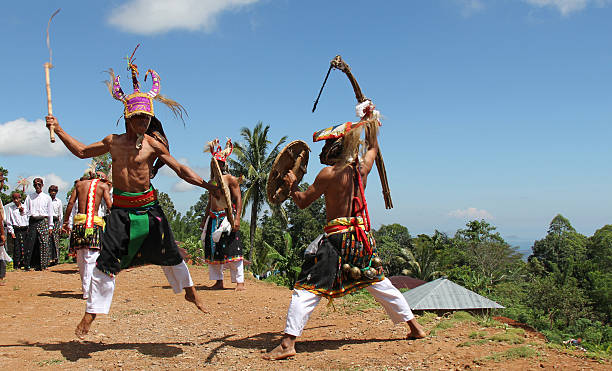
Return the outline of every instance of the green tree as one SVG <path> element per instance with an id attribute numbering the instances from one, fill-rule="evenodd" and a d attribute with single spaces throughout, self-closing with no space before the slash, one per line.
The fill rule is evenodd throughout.
<path id="1" fill-rule="evenodd" d="M 1 198 L 3 204 L 5 205 L 11 202 L 11 198 L 10 194 L 4 192 L 8 191 L 9 187 L 6 183 L 1 187 L 0 188 L 0 200 Z M 9 181 L 8 180 L 8 170 L 0 166 L 0 173 L 3 174 L 5 182 Z"/>
<path id="2" fill-rule="evenodd" d="M 388 276 L 398 275 L 402 273 L 409 261 L 413 259 L 412 254 L 410 250 L 412 246 L 411 237 L 407 228 L 399 224 L 382 225 L 378 230 L 373 231 L 374 236 L 376 243 L 377 250 L 382 261 L 385 272 Z"/>
<path id="3" fill-rule="evenodd" d="M 536 258 L 542 263 L 548 272 L 553 271 L 553 264 L 562 269 L 576 261 L 581 261 L 585 259 L 586 255 L 586 237 L 576 232 L 568 220 L 559 213 L 551 221 L 546 238 L 535 241 L 532 249 L 533 253 L 529 258 L 529 260 Z"/>
<path id="4" fill-rule="evenodd" d="M 495 227 L 483 220 L 479 221 L 476 220 L 466 223 L 467 228 L 458 230 L 454 238 L 454 243 L 463 255 L 462 259 L 472 272 L 483 277 L 486 283 L 486 288 L 488 292 L 496 283 L 506 280 L 516 279 L 522 272 L 524 268 L 524 264 L 521 259 L 521 255 L 516 248 L 511 246 L 505 242 L 498 232 L 495 232 Z"/>
<path id="5" fill-rule="evenodd" d="M 159 191 L 158 192 L 158 201 L 167 219 L 170 221 L 174 220 L 177 214 L 177 212 L 173 203 L 170 197 L 167 193 Z"/>
<path id="6" fill-rule="evenodd" d="M 242 186 L 243 190 L 243 207 L 242 214 L 244 215 L 247 206 L 251 206 L 250 223 L 250 249 L 246 257 L 249 260 L 251 252 L 254 251 L 255 233 L 259 214 L 263 206 L 267 203 L 266 190 L 267 179 L 273 162 L 280 150 L 280 146 L 285 142 L 287 136 L 283 136 L 271 149 L 270 146 L 273 143 L 268 139 L 270 125 L 263 126 L 263 124 L 260 120 L 255 126 L 252 131 L 247 127 L 243 127 L 240 133 L 244 142 L 236 142 L 234 150 L 237 160 L 229 159 L 229 163 L 232 169 L 232 173 L 238 176 L 244 176 L 245 181 Z M 255 254 L 251 255 L 256 258 Z"/>
<path id="7" fill-rule="evenodd" d="M 438 270 L 439 264 L 437 259 L 436 246 L 437 239 L 435 234 L 433 238 L 425 234 L 422 234 L 415 238 L 412 242 L 411 258 L 407 261 L 408 267 L 402 271 L 402 274 L 408 275 L 426 281 L 430 281 L 441 276 L 443 274 Z"/>
<path id="8" fill-rule="evenodd" d="M 323 228 L 326 224 L 326 216 L 325 201 L 323 197 L 320 197 L 307 207 L 303 209 L 298 208 L 296 204 L 291 201 L 285 203 L 286 214 L 289 226 L 288 231 L 291 236 L 293 246 L 297 249 L 303 251 L 319 234 L 323 233 Z M 304 191 L 309 187 L 309 183 L 302 183 L 299 187 L 299 191 Z"/>

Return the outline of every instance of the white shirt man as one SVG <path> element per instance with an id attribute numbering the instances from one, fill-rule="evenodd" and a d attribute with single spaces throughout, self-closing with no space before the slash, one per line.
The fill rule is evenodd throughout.
<path id="1" fill-rule="evenodd" d="M 49 229 L 53 229 L 53 216 L 55 215 L 53 209 L 53 204 L 50 196 L 43 192 L 38 193 L 34 193 L 30 194 L 26 197 L 25 204 L 25 209 L 28 217 L 38 218 L 45 217 L 49 217 Z"/>
<path id="2" fill-rule="evenodd" d="M 55 197 L 52 201 L 53 211 L 53 215 L 54 219 L 56 216 L 61 222 L 63 219 L 63 207 L 62 202 L 59 198 Z"/>
<path id="3" fill-rule="evenodd" d="M 25 211 L 25 209 L 22 204 L 21 210 L 14 202 L 6 205 L 6 221 L 8 228 L 8 233 L 14 236 L 14 227 L 27 227 L 29 223 L 29 217 Z"/>

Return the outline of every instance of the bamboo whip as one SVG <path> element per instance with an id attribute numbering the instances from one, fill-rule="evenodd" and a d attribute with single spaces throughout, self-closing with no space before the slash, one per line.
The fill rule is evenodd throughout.
<path id="1" fill-rule="evenodd" d="M 47 27 L 46 37 L 46 41 L 49 52 L 49 62 L 44 62 L 45 77 L 46 87 L 47 101 L 48 115 L 51 116 L 53 115 L 52 106 L 51 93 L 50 78 L 50 74 L 49 69 L 53 68 L 52 61 L 52 50 L 50 46 L 49 33 L 49 29 L 52 18 L 62 9 L 58 9 L 53 13 L 49 19 Z M 53 126 L 49 127 L 50 133 L 50 139 L 51 143 L 55 143 L 55 135 Z"/>

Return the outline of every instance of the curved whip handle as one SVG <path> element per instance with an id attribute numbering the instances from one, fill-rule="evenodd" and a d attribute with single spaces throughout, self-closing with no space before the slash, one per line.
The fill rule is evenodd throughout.
<path id="1" fill-rule="evenodd" d="M 330 66 L 344 72 L 352 85 L 358 103 L 361 103 L 367 100 L 367 99 L 362 92 L 360 87 L 352 73 L 348 64 L 344 61 L 340 55 L 338 55 L 330 61 Z M 381 151 L 379 145 L 377 156 L 375 160 L 381 183 L 383 196 L 386 209 L 391 209 L 393 206 L 387 177 L 386 170 Z"/>

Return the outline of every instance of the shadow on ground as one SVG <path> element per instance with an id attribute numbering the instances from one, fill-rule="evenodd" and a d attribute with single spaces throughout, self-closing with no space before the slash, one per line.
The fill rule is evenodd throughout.
<path id="1" fill-rule="evenodd" d="M 37 296 L 41 296 L 57 298 L 73 298 L 80 299 L 82 298 L 82 294 L 67 290 L 49 290 L 51 291 L 44 292 L 37 295 Z"/>
<path id="2" fill-rule="evenodd" d="M 113 343 L 109 344 L 92 342 L 88 342 L 70 341 L 71 342 L 47 343 L 34 343 L 24 342 L 21 344 L 0 345 L 0 348 L 21 347 L 37 347 L 47 351 L 60 351 L 64 358 L 71 362 L 75 362 L 81 359 L 91 358 L 91 354 L 97 352 L 102 352 L 108 350 L 136 350 L 142 354 L 160 358 L 169 358 L 177 356 L 184 352 L 179 346 L 190 346 L 195 344 L 189 342 L 183 343 Z"/>

